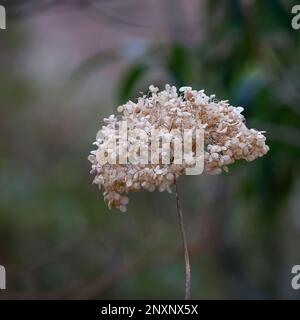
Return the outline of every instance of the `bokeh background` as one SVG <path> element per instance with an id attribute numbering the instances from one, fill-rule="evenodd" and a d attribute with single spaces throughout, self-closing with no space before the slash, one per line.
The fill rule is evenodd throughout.
<path id="1" fill-rule="evenodd" d="M 180 180 L 182 203 L 190 249 L 192 272 L 192 298 L 200 299 L 300 299 L 300 292 L 291 288 L 291 267 L 300 263 L 300 170 L 300 32 L 291 28 L 291 9 L 295 1 L 268 0 L 264 1 L 246 0 L 207 1 L 195 0 L 47 0 L 1 0 L 7 11 L 7 30 L 0 32 L 0 262 L 7 269 L 7 291 L 0 291 L 0 299 L 130 299 L 157 298 L 182 299 L 184 294 L 184 268 L 174 194 L 141 192 L 131 196 L 127 214 L 108 210 L 99 191 L 92 183 L 87 158 L 103 117 L 115 113 L 118 105 L 137 95 L 152 83 L 161 87 L 166 83 L 204 88 L 208 94 L 216 94 L 219 99 L 229 99 L 235 106 L 244 106 L 248 125 L 265 131 L 271 152 L 252 163 L 240 162 L 232 166 L 230 172 L 217 176 L 187 176 Z"/>

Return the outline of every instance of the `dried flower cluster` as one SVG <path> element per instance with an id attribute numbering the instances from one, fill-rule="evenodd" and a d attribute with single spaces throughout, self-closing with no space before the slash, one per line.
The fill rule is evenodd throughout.
<path id="1" fill-rule="evenodd" d="M 92 164 L 92 169 L 91 173 L 95 174 L 94 183 L 104 190 L 104 197 L 110 207 L 116 207 L 125 212 L 128 201 L 126 194 L 144 188 L 153 192 L 157 187 L 159 191 L 171 191 L 175 178 L 185 173 L 185 169 L 193 166 L 195 162 L 184 159 L 181 164 L 176 164 L 171 160 L 169 164 L 160 163 L 156 164 L 126 163 L 128 164 L 112 163 L 100 164 L 98 156 L 105 149 L 109 157 L 116 157 L 117 150 L 109 149 L 109 143 L 113 137 L 119 142 L 121 138 L 117 130 L 121 121 L 126 121 L 129 131 L 140 128 L 149 133 L 154 129 L 167 129 L 167 134 L 171 135 L 174 129 L 182 133 L 187 129 L 204 129 L 204 172 L 210 174 L 218 174 L 223 171 L 228 171 L 228 165 L 240 159 L 251 161 L 266 154 L 269 149 L 265 143 L 266 139 L 262 132 L 252 129 L 248 129 L 244 123 L 243 108 L 231 106 L 227 101 L 216 101 L 214 95 L 208 96 L 204 93 L 204 90 L 198 91 L 188 87 L 181 87 L 178 94 L 176 87 L 168 85 L 161 91 L 152 85 L 149 88 L 149 94 L 138 98 L 136 102 L 130 101 L 118 107 L 118 112 L 122 114 L 118 119 L 113 115 L 104 120 L 107 124 L 100 130 L 102 137 L 95 142 L 98 148 L 90 153 L 89 160 Z M 131 150 L 131 144 L 128 140 L 126 149 L 136 153 L 136 150 Z M 118 145 L 118 150 L 124 150 L 124 146 Z M 163 151 L 160 147 L 158 153 L 162 156 Z M 174 144 L 171 143 L 171 156 L 173 151 Z M 195 157 L 195 152 L 191 155 Z"/>

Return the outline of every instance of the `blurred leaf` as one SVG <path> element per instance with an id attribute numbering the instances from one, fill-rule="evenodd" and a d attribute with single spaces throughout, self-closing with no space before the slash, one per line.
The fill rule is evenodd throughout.
<path id="1" fill-rule="evenodd" d="M 181 86 L 190 84 L 192 72 L 192 58 L 187 49 L 183 44 L 176 43 L 171 46 L 169 55 L 167 63 L 167 68 L 174 82 L 174 84 L 180 87 Z"/>
<path id="2" fill-rule="evenodd" d="M 129 68 L 126 72 L 122 79 L 119 91 L 119 103 L 123 103 L 129 99 L 131 98 L 135 86 L 142 76 L 147 72 L 149 68 L 148 64 L 142 62 L 138 62 Z"/>

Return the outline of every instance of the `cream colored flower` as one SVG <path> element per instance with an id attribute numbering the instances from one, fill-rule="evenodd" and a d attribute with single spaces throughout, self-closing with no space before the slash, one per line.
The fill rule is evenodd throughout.
<path id="1" fill-rule="evenodd" d="M 184 131 L 200 129 L 204 130 L 204 172 L 208 174 L 218 174 L 224 171 L 228 172 L 228 165 L 240 159 L 251 161 L 266 154 L 270 148 L 264 143 L 266 139 L 262 132 L 246 127 L 244 117 L 241 113 L 244 108 L 231 106 L 227 101 L 216 101 L 214 95 L 208 96 L 204 93 L 204 90 L 198 91 L 188 87 L 181 87 L 178 95 L 176 87 L 168 85 L 161 91 L 153 85 L 149 86 L 150 94 L 138 98 L 136 103 L 131 101 L 117 108 L 122 117 L 112 115 L 103 121 L 107 124 L 102 127 L 96 142 L 97 150 L 92 151 L 88 159 L 92 164 L 91 174 L 95 174 L 94 183 L 104 190 L 104 197 L 110 207 L 116 207 L 125 212 L 128 201 L 127 194 L 143 188 L 152 191 L 156 189 L 170 192 L 176 177 L 185 174 L 185 169 L 194 167 L 195 143 L 193 139 L 193 148 L 190 154 L 183 159 L 182 163 L 178 164 L 175 160 L 176 139 L 182 138 Z M 145 143 L 142 138 L 139 149 L 128 140 L 123 140 L 123 136 L 118 130 L 124 120 L 126 121 L 129 133 L 137 129 L 143 130 L 147 136 L 154 130 L 165 130 L 165 140 L 174 140 L 170 145 L 170 163 L 167 164 L 161 161 L 165 151 L 160 145 L 151 156 L 155 157 L 155 152 L 160 162 L 155 164 L 144 162 L 130 163 L 122 162 L 128 153 L 128 157 L 133 157 L 142 152 L 144 146 L 151 146 L 151 140 Z M 100 160 L 104 153 L 109 162 L 103 164 Z M 143 152 L 148 153 L 145 147 Z"/>

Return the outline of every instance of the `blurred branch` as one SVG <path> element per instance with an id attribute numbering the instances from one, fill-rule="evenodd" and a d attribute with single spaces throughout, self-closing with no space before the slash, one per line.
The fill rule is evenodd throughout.
<path id="1" fill-rule="evenodd" d="M 144 20 L 140 23 L 138 19 L 132 19 L 129 15 L 134 11 L 136 17 L 138 9 L 147 11 L 147 3 L 136 0 L 30 0 L 26 1 L 18 0 L 6 0 L 1 3 L 11 12 L 16 15 L 24 15 L 26 16 L 43 13 L 48 10 L 52 11 L 56 9 L 60 11 L 63 9 L 79 10 L 90 9 L 88 13 L 97 19 L 102 18 L 108 20 L 114 24 L 130 27 L 139 28 L 156 28 L 164 30 L 169 29 L 173 39 L 178 39 L 179 35 L 182 40 L 186 39 L 187 28 L 197 27 L 199 24 L 191 23 L 183 19 L 184 9 L 183 5 L 177 8 L 178 5 L 176 1 L 164 0 L 162 2 L 166 11 L 166 21 L 168 22 L 167 26 L 164 24 L 153 24 L 151 19 L 149 19 L 150 23 L 146 24 Z M 172 10 L 172 14 L 176 14 L 177 19 L 170 19 L 170 14 L 169 10 Z M 114 4 L 120 5 L 118 7 L 112 5 Z"/>
<path id="2" fill-rule="evenodd" d="M 91 1 L 89 0 L 31 0 L 25 1 L 19 0 L 6 0 L 1 3 L 6 7 L 8 12 L 12 12 L 13 14 L 22 15 L 30 15 L 39 13 L 56 8 L 62 9 L 63 8 L 85 8 L 90 6 Z"/>
<path id="3" fill-rule="evenodd" d="M 15 292 L 11 290 L 5 294 L 5 299 L 84 299 L 92 299 L 97 297 L 117 283 L 125 276 L 127 276 L 133 272 L 147 271 L 147 269 L 162 265 L 171 261 L 177 256 L 181 255 L 181 249 L 175 248 L 172 252 L 157 254 L 155 259 L 149 260 L 139 257 L 133 257 L 126 259 L 130 262 L 122 262 L 111 268 L 113 270 L 99 276 L 88 283 L 82 283 L 76 282 L 63 286 L 63 289 L 56 290 L 51 292 L 44 293 L 40 292 L 31 292 L 23 293 Z M 202 244 L 197 240 L 189 246 L 190 252 L 198 254 L 204 250 Z M 159 248 L 157 248 L 157 252 L 159 252 Z"/>

